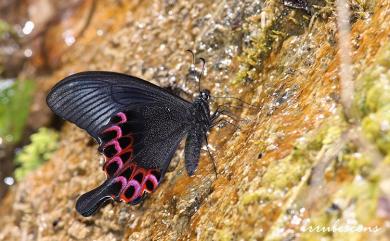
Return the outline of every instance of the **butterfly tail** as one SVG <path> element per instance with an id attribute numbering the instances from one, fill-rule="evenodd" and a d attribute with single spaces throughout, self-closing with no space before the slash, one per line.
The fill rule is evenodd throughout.
<path id="1" fill-rule="evenodd" d="M 92 215 L 101 208 L 104 204 L 118 196 L 121 190 L 122 186 L 122 180 L 108 179 L 102 184 L 96 188 L 84 194 L 79 197 L 76 203 L 76 209 L 82 216 L 87 217 Z"/>

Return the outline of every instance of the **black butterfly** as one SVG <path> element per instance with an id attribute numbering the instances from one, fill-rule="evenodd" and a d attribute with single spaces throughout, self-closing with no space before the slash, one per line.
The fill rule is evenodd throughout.
<path id="1" fill-rule="evenodd" d="M 94 71 L 92 72 L 82 72 L 67 77 L 54 86 L 47 98 L 47 104 L 56 114 L 84 129 L 99 142 L 99 149 L 105 157 L 104 169 L 108 179 L 100 186 L 80 196 L 76 204 L 77 211 L 84 216 L 89 216 L 93 214 L 107 201 L 112 199 L 132 204 L 137 204 L 142 200 L 146 193 L 151 193 L 158 187 L 181 140 L 186 134 L 185 153 L 185 165 L 187 172 L 191 177 L 197 168 L 202 144 L 207 140 L 207 132 L 218 122 L 218 118 L 223 112 L 218 110 L 210 115 L 209 102 L 210 92 L 203 89 L 192 103 L 172 94 L 166 90 L 141 79 L 120 73 Z"/>

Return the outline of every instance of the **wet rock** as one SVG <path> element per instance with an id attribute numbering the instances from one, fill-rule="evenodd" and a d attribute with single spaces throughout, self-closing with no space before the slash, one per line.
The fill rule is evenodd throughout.
<path id="1" fill-rule="evenodd" d="M 96 8 L 97 17 L 92 19 L 82 38 L 72 48 L 72 52 L 61 56 L 65 64 L 49 77 L 43 88 L 48 91 L 58 80 L 71 73 L 83 70 L 110 70 L 123 72 L 141 77 L 163 86 L 173 86 L 191 94 L 196 93 L 195 85 L 184 81 L 192 58 L 184 51 L 191 48 L 208 61 L 201 84 L 215 96 L 229 96 L 241 99 L 216 98 L 212 105 L 213 109 L 221 103 L 230 108 L 236 117 L 249 120 L 237 122 L 239 130 L 230 127 L 216 128 L 210 133 L 209 140 L 219 175 L 215 178 L 211 162 L 204 152 L 194 177 L 188 177 L 185 171 L 182 155 L 178 155 L 179 162 L 171 167 L 159 189 L 138 206 L 131 206 L 120 203 L 108 204 L 93 217 L 83 218 L 74 209 L 75 200 L 81 194 L 104 181 L 104 175 L 99 164 L 99 155 L 86 133 L 67 123 L 62 131 L 60 147 L 51 160 L 16 186 L 10 194 L 1 204 L 0 212 L 1 238 L 13 240 L 24 238 L 34 240 L 66 240 L 70 239 L 109 240 L 283 240 L 298 239 L 309 240 L 329 238 L 328 233 L 312 233 L 303 231 L 312 225 L 330 226 L 351 221 L 370 227 L 379 227 L 383 231 L 375 233 L 355 233 L 357 239 L 384 240 L 389 228 L 385 226 L 388 209 L 388 193 L 383 184 L 389 165 L 387 115 L 388 63 L 389 1 L 376 1 L 375 6 L 353 1 L 355 12 L 351 35 L 354 41 L 353 60 L 353 76 L 357 86 L 354 106 L 359 121 L 352 124 L 345 118 L 340 102 L 339 65 L 335 7 L 330 0 L 324 6 L 315 1 L 307 1 L 314 15 L 283 5 L 282 1 L 229 1 L 220 2 L 182 1 L 120 1 L 122 8 L 115 12 L 115 22 L 111 18 L 113 9 Z M 350 234 L 333 232 L 334 237 L 339 237 Z M 364 133 L 355 137 L 363 128 Z M 371 150 L 378 152 L 376 157 Z"/>
<path id="2" fill-rule="evenodd" d="M 68 230 L 68 234 L 73 238 L 77 240 L 85 240 L 88 236 L 91 233 L 92 229 L 91 227 L 87 227 L 86 225 L 81 223 L 77 221 L 74 221 L 70 226 Z"/>

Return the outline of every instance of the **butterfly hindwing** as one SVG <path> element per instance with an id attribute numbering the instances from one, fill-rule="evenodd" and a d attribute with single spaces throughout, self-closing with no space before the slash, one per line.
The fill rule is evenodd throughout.
<path id="1" fill-rule="evenodd" d="M 114 115 L 99 136 L 102 142 L 99 148 L 105 157 L 105 163 L 103 168 L 107 175 L 108 180 L 99 187 L 81 196 L 78 200 L 76 206 L 77 210 L 84 216 L 92 215 L 108 199 L 117 199 L 131 204 L 135 204 L 139 202 L 144 198 L 146 193 L 150 193 L 155 191 L 161 181 L 170 162 L 181 140 L 187 131 L 186 126 L 181 120 L 175 118 L 179 114 L 174 115 L 169 111 L 163 111 L 166 107 L 151 106 L 130 111 L 120 112 Z"/>

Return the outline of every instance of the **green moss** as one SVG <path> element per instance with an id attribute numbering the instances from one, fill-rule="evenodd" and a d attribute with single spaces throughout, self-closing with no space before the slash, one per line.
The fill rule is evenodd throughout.
<path id="1" fill-rule="evenodd" d="M 282 198 L 285 194 L 285 192 L 298 183 L 299 183 L 302 177 L 310 166 L 311 160 L 299 149 L 295 149 L 291 154 L 284 158 L 280 160 L 271 163 L 266 172 L 262 178 L 261 183 L 261 187 L 255 191 L 248 192 L 243 194 L 240 199 L 240 205 L 243 206 L 259 202 L 260 201 L 270 201 Z"/>
<path id="2" fill-rule="evenodd" d="M 364 172 L 364 170 L 368 170 L 371 166 L 372 168 L 372 161 L 368 158 L 362 154 L 360 153 L 352 152 L 354 153 L 348 153 L 343 155 L 342 157 L 342 161 L 351 172 L 352 173 L 356 175 L 356 174 L 360 174 Z"/>
<path id="3" fill-rule="evenodd" d="M 262 178 L 261 184 L 262 186 L 257 190 L 243 194 L 240 201 L 242 206 L 255 203 L 261 200 L 266 201 L 274 200 L 283 196 L 285 196 L 285 191 L 299 183 L 308 169 L 312 167 L 314 160 L 313 153 L 316 153 L 325 145 L 331 144 L 340 137 L 347 125 L 340 113 L 331 117 L 318 129 L 304 136 L 297 141 L 293 150 L 289 155 L 282 159 L 271 163 L 268 167 L 266 172 Z M 263 152 L 265 149 L 265 144 L 262 142 L 258 142 L 259 147 Z M 361 162 L 353 164 L 351 160 L 351 165 L 363 165 Z"/>
<path id="4" fill-rule="evenodd" d="M 354 107 L 357 111 L 360 117 L 364 117 L 369 114 L 377 111 L 383 107 L 390 103 L 390 73 L 388 70 L 390 67 L 390 44 L 385 45 L 379 53 L 375 62 L 366 70 L 360 75 L 356 82 L 356 93 L 355 98 Z"/>
<path id="5" fill-rule="evenodd" d="M 376 63 L 381 66 L 387 69 L 389 69 L 390 67 L 390 59 L 389 61 L 390 53 L 390 44 L 388 44 L 382 48 L 379 54 L 376 59 Z"/>
<path id="6" fill-rule="evenodd" d="M 240 69 L 237 74 L 235 79 L 233 80 L 233 84 L 238 84 L 246 81 L 247 80 L 258 80 L 258 75 L 262 70 L 264 62 L 275 48 L 279 48 L 288 37 L 301 34 L 304 32 L 304 28 L 308 25 L 309 19 L 302 14 L 295 14 L 295 11 L 291 8 L 284 6 L 280 1 L 269 1 L 267 5 L 272 6 L 272 12 L 268 11 L 268 8 L 263 9 L 263 13 L 268 13 L 266 17 L 268 22 L 266 26 L 261 26 L 260 17 L 249 23 L 248 26 L 252 27 L 251 29 L 244 29 L 244 31 L 253 31 L 253 27 L 259 28 L 259 32 L 251 41 L 251 45 L 243 50 L 243 55 L 239 57 Z"/>
<path id="7" fill-rule="evenodd" d="M 6 22 L 0 19 L 0 37 L 1 37 L 6 33 L 13 32 L 13 30 L 11 26 Z"/>
<path id="8" fill-rule="evenodd" d="M 269 185 L 269 183 L 264 183 L 264 186 L 261 187 L 255 191 L 245 193 L 241 196 L 240 201 L 240 206 L 241 210 L 245 210 L 243 208 L 244 206 L 257 203 L 261 201 L 266 202 L 279 199 L 285 196 L 285 190 L 284 188 L 276 189 L 275 186 Z"/>
<path id="9" fill-rule="evenodd" d="M 360 7 L 365 11 L 373 12 L 371 11 L 373 11 L 377 0 L 354 0 L 354 2 L 355 2 L 360 5 Z"/>
<path id="10" fill-rule="evenodd" d="M 390 154 L 389 154 L 384 158 L 383 162 L 388 165 L 390 165 Z"/>
<path id="11" fill-rule="evenodd" d="M 359 116 L 362 120 L 362 128 L 365 135 L 369 140 L 376 144 L 376 145 L 383 153 L 388 154 L 390 150 L 390 74 L 389 70 L 390 66 L 390 44 L 387 44 L 378 51 L 375 62 L 359 76 L 356 82 L 356 92 L 354 106 Z"/>
<path id="12" fill-rule="evenodd" d="M 379 195 L 379 187 L 376 181 L 371 182 L 369 181 L 355 181 L 350 187 L 349 193 L 345 193 L 352 199 L 356 199 L 356 207 L 355 211 L 356 215 L 356 218 L 358 222 L 365 225 L 369 225 L 372 220 L 376 215 L 377 208 Z"/>
<path id="13" fill-rule="evenodd" d="M 343 131 L 347 128 L 347 124 L 341 113 L 341 110 L 338 110 L 335 115 L 328 118 L 327 121 L 322 124 L 320 128 L 307 135 L 304 138 L 305 141 L 301 143 L 297 143 L 296 146 L 297 148 L 302 149 L 303 152 L 312 151 L 318 151 L 324 146 L 332 143 L 340 137 Z"/>
<path id="14" fill-rule="evenodd" d="M 0 137 L 6 139 L 4 140 L 8 142 L 15 143 L 19 141 L 22 135 L 26 121 L 28 116 L 30 104 L 32 99 L 32 93 L 35 88 L 34 82 L 26 80 L 24 81 L 17 81 L 14 83 L 7 84 L 3 82 L 4 89 L 0 89 Z"/>
<path id="15" fill-rule="evenodd" d="M 247 205 L 252 203 L 256 203 L 258 201 L 262 198 L 264 198 L 264 194 L 263 194 L 262 190 L 258 190 L 254 192 L 248 192 L 241 196 L 240 203 L 242 205 Z"/>
<path id="16" fill-rule="evenodd" d="M 374 112 L 386 105 L 390 103 L 390 74 L 385 74 L 383 73 L 378 76 L 377 77 L 371 87 L 367 92 L 367 96 L 366 103 L 368 110 Z"/>
<path id="17" fill-rule="evenodd" d="M 226 241 L 234 240 L 233 239 L 232 230 L 223 229 L 221 230 L 217 230 L 214 236 L 213 240 Z"/>
<path id="18" fill-rule="evenodd" d="M 301 233 L 302 240 L 315 240 L 324 239 L 326 237 L 332 240 L 353 240 L 360 237 L 357 232 L 332 232 L 333 227 L 338 229 L 348 227 L 357 228 L 361 227 L 362 229 L 370 227 L 372 220 L 376 217 L 377 203 L 379 192 L 377 181 L 369 181 L 357 178 L 351 183 L 344 183 L 333 196 L 332 200 L 337 200 L 340 211 L 330 209 L 331 203 L 321 211 L 310 219 L 310 223 L 306 227 L 306 232 Z M 316 230 L 317 226 L 320 231 L 314 232 L 310 232 L 311 229 Z"/>
<path id="19" fill-rule="evenodd" d="M 263 184 L 276 189 L 280 189 L 289 188 L 293 186 L 298 183 L 305 172 L 310 165 L 311 161 L 304 156 L 303 153 L 294 153 L 288 156 L 287 157 L 272 163 L 268 168 L 263 178 Z"/>
<path id="20" fill-rule="evenodd" d="M 308 141 L 307 146 L 306 148 L 312 150 L 319 150 L 321 149 L 323 145 L 331 144 L 332 143 L 339 138 L 344 128 L 343 127 L 342 122 L 337 123 L 337 121 L 333 120 L 323 124 L 323 127 Z"/>
<path id="21" fill-rule="evenodd" d="M 19 167 L 15 171 L 15 176 L 17 180 L 21 180 L 27 173 L 35 169 L 41 165 L 45 161 L 49 159 L 53 152 L 57 149 L 59 136 L 57 132 L 53 130 L 45 128 L 40 128 L 37 133 L 31 135 L 31 143 L 23 148 L 21 152 L 17 154 L 16 158 L 16 162 Z"/>
<path id="22" fill-rule="evenodd" d="M 374 142 L 383 153 L 390 154 L 390 103 L 388 105 L 382 108 L 378 111 L 367 116 L 363 119 L 362 124 L 363 131 L 367 138 Z"/>

